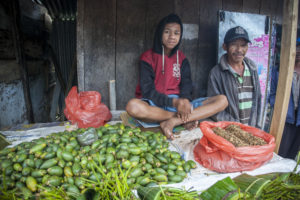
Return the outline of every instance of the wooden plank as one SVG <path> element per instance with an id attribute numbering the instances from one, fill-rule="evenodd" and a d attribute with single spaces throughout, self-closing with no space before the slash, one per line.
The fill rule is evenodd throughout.
<path id="1" fill-rule="evenodd" d="M 20 28 L 20 14 L 19 1 L 17 0 L 13 0 L 10 5 L 12 16 L 11 14 L 12 20 L 12 25 L 13 23 L 12 29 L 14 41 L 15 43 L 16 57 L 19 64 L 19 68 L 21 76 L 22 84 L 23 88 L 26 111 L 27 119 L 29 123 L 34 123 L 34 118 L 32 104 L 30 93 L 30 89 L 29 84 L 27 67 L 26 63 L 24 50 L 21 33 Z"/>
<path id="2" fill-rule="evenodd" d="M 127 103 L 131 98 L 135 97 L 135 89 L 138 82 L 139 63 L 139 59 L 144 50 L 145 35 L 146 5 L 146 0 L 123 0 L 117 2 L 117 17 L 116 48 L 116 93 L 117 109 L 121 109 L 124 110 Z"/>
<path id="3" fill-rule="evenodd" d="M 282 23 L 282 18 L 283 12 L 282 14 L 283 8 L 283 4 L 284 0 L 261 0 L 260 10 L 259 13 L 264 15 L 268 15 L 272 17 L 273 20 L 277 23 Z"/>
<path id="4" fill-rule="evenodd" d="M 246 13 L 253 13 L 258 14 L 260 11 L 260 7 L 261 1 L 264 1 L 262 0 L 243 0 L 243 9 L 242 11 Z"/>
<path id="5" fill-rule="evenodd" d="M 91 91 L 91 90 L 100 92 L 102 97 L 102 102 L 108 105 L 109 101 L 109 93 L 108 89 L 109 81 L 115 79 L 115 58 L 115 45 L 116 23 L 116 0 L 91 0 L 85 1 L 84 10 L 84 46 L 84 90 Z"/>
<path id="6" fill-rule="evenodd" d="M 85 90 L 84 81 L 84 41 L 85 41 L 84 36 L 84 13 L 85 7 L 84 9 L 85 1 L 83 0 L 77 0 L 77 28 L 76 26 L 77 38 L 76 48 L 77 50 L 77 73 L 78 85 L 78 89 L 79 91 L 83 91 Z"/>
<path id="7" fill-rule="evenodd" d="M 199 8 L 200 4 L 198 0 L 175 0 L 175 12 L 181 17 L 184 28 L 183 34 L 182 41 L 180 48 L 183 52 L 189 61 L 191 68 L 192 78 L 195 88 L 194 86 L 193 97 L 195 98 L 199 96 L 198 90 L 199 80 L 199 73 L 198 75 L 196 74 L 198 66 L 197 64 L 198 48 L 199 25 Z"/>
<path id="8" fill-rule="evenodd" d="M 146 13 L 146 29 L 145 38 L 146 38 L 144 50 L 146 50 L 153 47 L 153 42 L 155 30 L 157 26 L 157 25 L 162 18 L 173 12 L 174 12 L 174 1 L 172 0 L 162 0 L 164 1 L 158 0 L 153 0 L 149 1 L 145 1 L 147 2 Z"/>
<path id="9" fill-rule="evenodd" d="M 276 9 L 273 14 L 274 18 L 274 22 L 280 24 L 282 24 L 283 12 L 283 6 L 284 0 L 276 0 L 277 4 L 276 2 Z M 299 19 L 299 14 L 298 17 Z"/>
<path id="10" fill-rule="evenodd" d="M 183 23 L 193 24 L 194 23 L 199 23 L 199 10 L 200 2 L 197 0 L 175 0 L 174 3 L 174 7 L 175 13 L 177 13 L 181 18 Z"/>
<path id="11" fill-rule="evenodd" d="M 197 96 L 206 96 L 208 77 L 209 72 L 216 63 L 217 57 L 217 53 L 216 48 L 217 50 L 218 30 L 218 20 L 217 13 L 222 7 L 222 0 L 217 0 L 213 1 L 209 0 L 199 0 L 199 11 L 200 15 L 199 22 L 199 38 L 198 43 L 197 62 L 197 66 L 195 74 L 195 89 Z"/>
<path id="12" fill-rule="evenodd" d="M 261 0 L 260 14 L 273 16 L 276 12 L 277 6 L 277 0 Z"/>
<path id="13" fill-rule="evenodd" d="M 109 105 L 110 111 L 115 110 L 116 110 L 116 87 L 115 80 L 110 80 L 109 83 Z"/>
<path id="14" fill-rule="evenodd" d="M 226 11 L 229 11 L 242 12 L 243 8 L 243 1 L 241 0 L 222 0 L 222 5 L 223 5 L 222 9 Z"/>
<path id="15" fill-rule="evenodd" d="M 280 52 L 280 67 L 278 84 L 276 94 L 281 94 L 276 96 L 274 110 L 272 121 L 270 129 L 270 133 L 276 138 L 276 147 L 275 151 L 277 154 L 279 149 L 286 118 L 290 96 L 291 87 L 295 61 L 295 44 L 297 33 L 298 6 L 298 0 L 285 0 L 283 8 L 283 17 L 282 32 L 281 49 L 285 50 Z"/>

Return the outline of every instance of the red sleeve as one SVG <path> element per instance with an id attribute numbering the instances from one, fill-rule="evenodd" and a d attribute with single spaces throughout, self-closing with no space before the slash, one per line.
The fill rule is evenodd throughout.
<path id="1" fill-rule="evenodd" d="M 145 52 L 140 56 L 140 60 L 145 62 L 152 66 L 153 60 L 153 53 L 152 49 L 150 49 Z"/>

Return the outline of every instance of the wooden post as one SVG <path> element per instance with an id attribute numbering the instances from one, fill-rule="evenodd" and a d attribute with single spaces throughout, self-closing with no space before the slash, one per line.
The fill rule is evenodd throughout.
<path id="1" fill-rule="evenodd" d="M 84 22 L 84 17 L 85 1 L 83 0 L 78 0 L 77 3 L 77 43 L 76 47 L 77 61 L 77 68 L 78 86 L 78 90 L 80 91 L 84 91 L 85 89 L 85 78 L 84 59 L 85 53 L 84 46 L 85 42 L 84 35 L 84 27 L 85 29 Z"/>
<path id="2" fill-rule="evenodd" d="M 276 147 L 275 152 L 278 153 L 281 140 L 286 118 L 290 96 L 295 60 L 295 55 L 297 31 L 298 7 L 298 0 L 286 0 L 282 2 L 284 3 L 283 10 L 282 37 L 281 41 L 280 64 L 279 77 L 277 89 L 273 116 L 271 125 L 270 132 L 276 139 Z"/>
<path id="3" fill-rule="evenodd" d="M 16 55 L 17 63 L 18 61 L 20 71 L 23 88 L 25 104 L 26 108 L 26 113 L 29 123 L 34 123 L 34 119 L 32 105 L 29 85 L 28 74 L 25 56 L 22 39 L 21 37 L 20 24 L 20 13 L 19 4 L 18 0 L 12 0 L 10 4 L 11 11 L 12 25 L 12 30 L 14 41 Z"/>
<path id="4" fill-rule="evenodd" d="M 116 110 L 116 85 L 115 80 L 110 80 L 109 83 L 109 102 L 110 110 L 113 111 L 111 110 Z"/>

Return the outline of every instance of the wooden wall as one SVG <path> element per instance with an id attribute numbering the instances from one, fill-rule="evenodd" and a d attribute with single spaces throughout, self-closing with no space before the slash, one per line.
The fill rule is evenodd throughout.
<path id="1" fill-rule="evenodd" d="M 128 100 L 134 97 L 134 93 L 138 78 L 138 60 L 142 52 L 152 47 L 152 42 L 156 26 L 161 18 L 173 12 L 177 13 L 181 18 L 184 24 L 190 25 L 197 29 L 196 36 L 182 41 L 181 48 L 189 60 L 192 72 L 192 78 L 194 82 L 194 97 L 205 96 L 206 92 L 208 74 L 210 70 L 216 63 L 218 26 L 217 11 L 222 10 L 270 15 L 276 22 L 281 23 L 282 15 L 283 0 L 162 0 L 92 0 L 86 1 L 82 0 L 78 0 L 77 53 L 78 82 L 80 91 L 95 90 L 101 93 L 103 102 L 108 105 L 109 103 L 109 92 L 108 88 L 109 80 L 116 80 L 117 110 L 124 110 Z"/>

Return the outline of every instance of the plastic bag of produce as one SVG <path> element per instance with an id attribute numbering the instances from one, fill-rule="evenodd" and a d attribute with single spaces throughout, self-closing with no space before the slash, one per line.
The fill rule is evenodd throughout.
<path id="1" fill-rule="evenodd" d="M 205 121 L 200 123 L 200 128 L 203 134 L 203 136 L 199 142 L 195 147 L 193 151 L 194 153 L 195 160 L 205 167 L 212 170 L 219 172 L 236 172 L 241 171 L 252 170 L 257 168 L 272 158 L 275 147 L 275 138 L 271 135 L 259 129 L 250 126 L 235 122 L 230 122 L 226 121 L 220 122 L 209 122 Z M 222 137 L 217 135 L 213 132 L 212 128 L 216 127 L 225 128 L 231 124 L 239 125 L 241 129 L 250 133 L 253 135 L 263 139 L 267 143 L 264 145 L 258 146 L 251 146 L 235 147 L 233 144 Z"/>
<path id="2" fill-rule="evenodd" d="M 94 91 L 86 91 L 77 93 L 77 88 L 75 85 L 70 91 L 68 95 L 65 100 L 66 107 L 64 113 L 67 119 L 73 123 L 71 124 L 77 124 L 79 128 L 98 127 L 103 125 L 111 119 L 112 115 L 108 108 L 105 104 L 101 103 L 101 93 Z"/>

